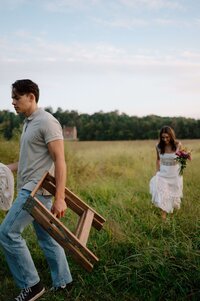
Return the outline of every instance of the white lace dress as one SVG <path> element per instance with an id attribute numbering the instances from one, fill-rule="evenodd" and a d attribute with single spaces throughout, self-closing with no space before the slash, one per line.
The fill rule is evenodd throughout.
<path id="1" fill-rule="evenodd" d="M 180 169 L 179 165 L 175 160 L 176 156 L 175 153 L 165 153 L 160 155 L 160 170 L 156 174 L 150 181 L 150 192 L 152 196 L 152 201 L 155 206 L 160 208 L 164 211 L 168 213 L 172 213 L 175 208 L 178 209 L 180 208 L 182 193 L 183 195 L 183 178 L 179 174 L 179 169 Z"/>

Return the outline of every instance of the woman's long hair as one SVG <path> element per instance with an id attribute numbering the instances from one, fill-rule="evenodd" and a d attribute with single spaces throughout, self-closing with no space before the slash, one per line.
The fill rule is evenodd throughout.
<path id="1" fill-rule="evenodd" d="M 168 134 L 170 138 L 170 142 L 172 149 L 172 150 L 176 151 L 177 145 L 177 143 L 175 133 L 173 129 L 169 126 L 165 126 L 161 128 L 159 135 L 159 140 L 158 147 L 160 151 L 161 154 L 164 154 L 165 152 L 165 143 L 162 139 L 162 134 L 164 133 Z"/>

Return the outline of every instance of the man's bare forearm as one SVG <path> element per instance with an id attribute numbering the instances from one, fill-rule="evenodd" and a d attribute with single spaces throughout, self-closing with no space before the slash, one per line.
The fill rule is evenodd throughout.
<path id="1" fill-rule="evenodd" d="M 66 176 L 66 164 L 64 160 L 57 159 L 55 163 L 55 170 L 56 188 L 56 193 L 55 198 L 57 199 L 62 198 L 60 199 L 65 198 L 65 194 Z"/>

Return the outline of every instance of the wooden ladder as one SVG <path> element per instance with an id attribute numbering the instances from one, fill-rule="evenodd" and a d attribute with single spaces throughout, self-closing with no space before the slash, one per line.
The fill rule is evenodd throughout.
<path id="1" fill-rule="evenodd" d="M 25 203 L 23 208 L 29 212 L 33 217 L 66 251 L 68 251 L 76 261 L 84 267 L 88 271 L 92 271 L 94 263 L 98 262 L 99 260 L 87 247 L 87 242 L 89 237 L 90 231 L 92 226 L 98 230 L 101 230 L 105 221 L 105 219 L 78 197 L 67 188 L 65 188 L 65 200 L 68 208 L 69 208 L 78 215 L 78 221 L 75 232 L 73 233 L 57 218 L 37 199 L 36 195 L 38 190 L 42 188 L 46 190 L 55 197 L 56 186 L 55 185 L 55 178 L 47 172 L 46 172 L 33 190 Z"/>

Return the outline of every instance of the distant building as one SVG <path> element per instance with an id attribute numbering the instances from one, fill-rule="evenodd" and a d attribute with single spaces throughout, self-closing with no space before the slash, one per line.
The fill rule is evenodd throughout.
<path id="1" fill-rule="evenodd" d="M 75 126 L 73 127 L 71 127 L 63 126 L 63 136 L 65 140 L 77 140 L 77 130 Z"/>

